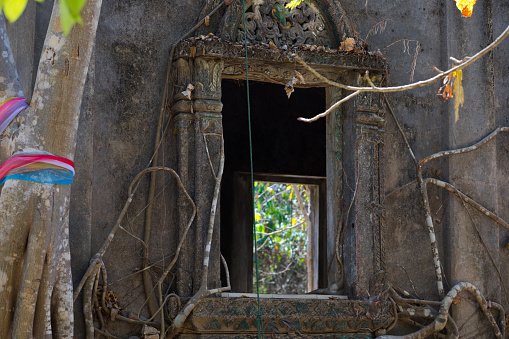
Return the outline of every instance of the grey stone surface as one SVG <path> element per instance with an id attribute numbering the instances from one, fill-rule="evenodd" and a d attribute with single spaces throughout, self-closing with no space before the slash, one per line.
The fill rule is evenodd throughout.
<path id="1" fill-rule="evenodd" d="M 127 197 L 127 189 L 134 176 L 148 165 L 154 146 L 155 132 L 169 49 L 173 43 L 196 23 L 198 19 L 220 1 L 168 0 L 115 0 L 104 2 L 81 117 L 76 158 L 76 181 L 72 189 L 70 225 L 74 283 L 79 282 L 91 256 L 101 245 L 115 221 Z M 366 38 L 371 50 L 381 50 L 390 65 L 389 85 L 408 84 L 417 41 L 420 45 L 413 79 L 420 80 L 436 74 L 432 66 L 444 69 L 450 66 L 449 56 L 460 58 L 470 55 L 486 45 L 506 27 L 509 1 L 483 1 L 476 4 L 472 18 L 462 18 L 453 1 L 426 2 L 357 0 L 341 2 L 361 38 Z M 464 72 L 465 104 L 460 110 L 460 120 L 454 123 L 453 101 L 444 103 L 436 94 L 440 84 L 401 93 L 391 93 L 388 98 L 418 159 L 441 150 L 465 146 L 479 140 L 497 126 L 509 125 L 509 76 L 509 40 Z M 390 281 L 423 298 L 438 299 L 428 235 L 416 184 L 398 189 L 415 179 L 415 167 L 390 116 L 386 116 L 384 156 L 383 163 L 386 194 L 385 251 Z M 509 271 L 509 253 L 504 248 L 509 241 L 509 233 L 475 211 L 469 210 L 486 246 L 482 244 L 472 221 L 457 198 L 435 187 L 429 187 L 431 210 L 437 233 L 446 280 L 446 291 L 456 283 L 463 280 L 476 284 L 486 296 L 509 307 L 509 301 L 490 256 L 506 281 Z M 500 135 L 496 140 L 475 153 L 432 162 L 424 167 L 424 177 L 437 177 L 455 184 L 462 191 L 504 218 L 509 220 L 509 166 L 509 135 Z M 140 268 L 141 245 L 131 237 L 119 231 L 105 259 L 111 287 L 119 296 L 122 307 L 134 311 L 143 308 L 144 294 L 139 274 L 118 281 Z M 51 1 L 41 4 L 30 2 L 27 11 L 17 24 L 9 27 L 14 51 L 25 93 L 29 93 L 33 82 Z M 158 185 L 154 213 L 151 261 L 167 263 L 174 250 L 177 236 L 175 211 L 171 208 L 176 191 L 166 176 Z M 149 178 L 143 180 L 123 225 L 140 238 L 143 233 L 144 210 Z M 161 145 L 160 164 L 175 166 L 175 137 L 170 129 L 169 138 Z M 477 315 L 459 333 L 470 337 L 487 324 Z M 464 310 L 467 301 L 453 309 L 462 326 L 473 309 Z M 211 19 L 211 26 L 200 28 L 198 35 L 216 30 L 224 10 Z M 126 335 L 139 333 L 135 329 L 118 322 L 114 326 Z M 77 337 L 84 334 L 79 307 L 76 311 Z M 387 25 L 382 33 L 371 29 L 384 19 Z"/>

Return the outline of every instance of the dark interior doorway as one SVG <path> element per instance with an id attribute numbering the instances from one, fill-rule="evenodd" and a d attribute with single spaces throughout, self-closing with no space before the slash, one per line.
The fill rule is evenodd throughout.
<path id="1" fill-rule="evenodd" d="M 311 117 L 325 110 L 325 88 L 296 89 L 289 100 L 282 85 L 256 82 L 250 82 L 251 119 L 254 172 L 259 175 L 270 174 L 294 178 L 287 181 L 306 182 L 306 178 L 316 183 L 326 177 L 326 131 L 325 118 L 309 124 L 298 121 L 298 117 Z M 221 250 L 230 267 L 232 292 L 252 292 L 253 259 L 252 250 L 252 202 L 249 176 L 244 175 L 250 171 L 246 83 L 242 81 L 222 80 L 223 122 L 225 149 L 225 164 L 221 192 Z M 325 187 L 323 183 L 321 192 L 320 207 L 320 224 L 325 226 Z M 320 260 L 319 288 L 326 284 L 326 262 Z M 320 247 L 325 241 L 325 229 L 320 232 Z"/>

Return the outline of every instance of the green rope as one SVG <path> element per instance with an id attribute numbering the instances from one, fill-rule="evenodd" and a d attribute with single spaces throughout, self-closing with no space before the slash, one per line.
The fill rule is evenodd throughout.
<path id="1" fill-rule="evenodd" d="M 245 49 L 246 73 L 246 82 L 247 100 L 248 122 L 249 130 L 248 134 L 249 138 L 250 158 L 250 168 L 251 182 L 253 206 L 253 225 L 254 247 L 255 257 L 256 279 L 256 283 L 257 305 L 258 309 L 257 318 L 257 326 L 258 338 L 264 338 L 263 329 L 263 324 L 261 316 L 260 306 L 259 283 L 259 266 L 257 252 L 257 247 L 256 245 L 257 241 L 255 217 L 254 205 L 255 189 L 254 182 L 253 157 L 252 138 L 251 121 L 250 98 L 250 93 L 249 82 L 247 38 L 246 19 L 246 13 L 245 0 L 242 0 L 243 10 L 244 37 Z"/>

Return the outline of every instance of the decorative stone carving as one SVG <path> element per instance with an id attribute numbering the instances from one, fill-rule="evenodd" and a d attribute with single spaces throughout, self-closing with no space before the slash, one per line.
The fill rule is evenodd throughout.
<path id="1" fill-rule="evenodd" d="M 291 0 L 255 0 L 250 7 L 246 11 L 246 22 L 247 38 L 250 43 L 267 43 L 272 42 L 279 47 L 306 44 L 322 46 L 331 46 L 331 39 L 324 20 L 315 6 L 303 1 L 297 8 L 290 10 L 284 6 Z M 241 20 L 238 27 L 237 40 L 244 41 L 244 22 Z"/>
<path id="2" fill-rule="evenodd" d="M 353 334 L 370 333 L 390 326 L 394 321 L 394 310 L 392 304 L 388 301 L 381 300 L 375 303 L 367 301 L 331 300 L 315 300 L 297 299 L 293 300 L 277 299 L 260 299 L 260 309 L 264 332 L 286 334 L 298 333 L 302 335 L 331 334 L 338 335 L 340 339 L 342 334 Z M 183 332 L 200 333 L 204 334 L 220 332 L 222 334 L 233 333 L 241 335 L 257 332 L 257 300 L 253 298 L 208 298 L 197 305 L 190 317 Z"/>

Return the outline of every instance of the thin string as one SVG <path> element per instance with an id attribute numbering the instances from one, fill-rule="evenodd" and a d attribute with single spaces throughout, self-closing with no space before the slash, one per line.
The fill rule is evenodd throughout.
<path id="1" fill-rule="evenodd" d="M 257 242 L 256 224 L 255 220 L 254 199 L 255 195 L 254 184 L 253 156 L 252 137 L 251 120 L 250 97 L 249 77 L 248 62 L 247 36 L 246 21 L 246 13 L 245 0 L 242 0 L 243 10 L 244 37 L 245 51 L 246 75 L 247 106 L 248 116 L 248 129 L 250 160 L 250 167 L 251 183 L 253 207 L 253 230 L 256 274 L 256 283 L 257 305 L 258 309 L 257 318 L 257 326 L 258 338 L 263 338 L 263 325 L 261 316 L 259 288 L 259 267 L 256 242 Z"/>

